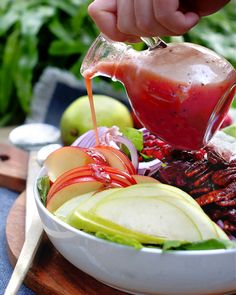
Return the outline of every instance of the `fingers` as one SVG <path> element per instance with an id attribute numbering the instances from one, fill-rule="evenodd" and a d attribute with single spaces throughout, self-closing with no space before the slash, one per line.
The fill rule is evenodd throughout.
<path id="1" fill-rule="evenodd" d="M 179 8 L 179 0 L 145 0 L 145 4 L 143 0 L 117 0 L 117 26 L 120 32 L 125 33 L 130 35 L 143 36 L 149 36 L 180 35 L 184 33 L 194 26 L 199 20 L 199 16 L 195 13 L 190 12 L 184 13 L 178 10 Z"/>
<path id="2" fill-rule="evenodd" d="M 89 6 L 88 11 L 100 30 L 111 39 L 118 41 L 139 42 L 140 40 L 140 36 L 148 37 L 153 36 L 167 36 L 182 35 L 194 26 L 199 21 L 199 17 L 196 13 L 179 11 L 179 0 L 108 0 L 96 0 Z"/>
<path id="3" fill-rule="evenodd" d="M 134 4 L 134 0 L 118 0 L 117 3 L 117 26 L 120 32 L 136 36 L 138 36 L 138 30 L 136 26 L 135 20 L 134 7 L 133 2 Z"/>
<path id="4" fill-rule="evenodd" d="M 117 0 L 117 26 L 119 31 L 127 34 L 139 37 L 142 36 L 147 37 L 156 36 L 171 35 L 175 35 L 175 33 L 162 26 L 154 16 L 153 5 L 152 0 L 145 0 L 145 6 L 143 0 Z"/>
<path id="5" fill-rule="evenodd" d="M 138 27 L 139 35 L 141 32 L 141 36 L 145 36 L 149 37 L 154 36 L 175 35 L 173 32 L 161 25 L 157 19 L 155 18 L 153 6 L 153 0 L 145 0 L 145 5 L 143 5 L 143 0 L 134 0 L 134 4 L 135 18 L 137 29 Z"/>
<path id="6" fill-rule="evenodd" d="M 177 35 L 181 35 L 188 31 L 190 29 L 195 25 L 196 25 L 199 20 L 199 16 L 196 13 L 192 12 L 188 12 L 184 13 L 178 10 L 179 6 L 179 1 L 177 0 L 153 0 L 153 7 L 155 18 L 161 25 Z"/>
<path id="7" fill-rule="evenodd" d="M 130 37 L 127 33 L 124 33 L 120 32 L 117 26 L 117 1 L 115 0 L 95 0 L 89 5 L 88 10 L 89 15 L 91 16 L 94 21 L 101 32 L 102 32 L 111 39 L 114 40 L 123 42 L 127 41 L 132 42 L 137 42 L 141 40 L 135 36 L 131 35 Z"/>

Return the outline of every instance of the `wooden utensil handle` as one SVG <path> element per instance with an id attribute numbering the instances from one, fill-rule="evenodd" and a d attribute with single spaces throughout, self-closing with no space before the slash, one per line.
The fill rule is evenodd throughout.
<path id="1" fill-rule="evenodd" d="M 12 295 L 16 294 L 20 287 L 31 265 L 38 248 L 38 246 L 40 243 L 43 231 L 43 229 L 41 221 L 38 215 L 39 214 L 36 214 L 32 221 L 31 225 L 27 234 L 27 236 L 22 249 L 20 255 L 16 264 L 10 280 L 6 289 L 4 295 Z"/>

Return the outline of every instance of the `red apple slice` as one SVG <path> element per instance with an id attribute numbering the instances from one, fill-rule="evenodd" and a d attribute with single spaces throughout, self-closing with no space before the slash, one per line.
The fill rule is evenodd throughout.
<path id="1" fill-rule="evenodd" d="M 113 167 L 106 166 L 102 166 L 103 169 L 108 173 L 109 173 L 113 180 L 114 179 L 118 179 L 122 181 L 122 180 L 128 185 L 132 185 L 137 183 L 135 179 L 134 179 L 132 175 L 131 175 L 127 172 L 126 171 L 122 171 Z"/>
<path id="2" fill-rule="evenodd" d="M 107 166 L 105 166 L 94 164 L 88 164 L 90 165 L 75 168 L 66 172 L 57 178 L 51 187 L 48 194 L 47 198 L 48 202 L 53 196 L 53 195 L 66 186 L 79 182 L 94 181 L 98 181 L 103 183 L 105 188 L 116 187 L 126 187 L 131 185 L 136 184 L 136 182 L 133 177 L 126 172 Z"/>
<path id="3" fill-rule="evenodd" d="M 69 147 L 63 147 L 51 153 L 47 158 L 44 164 L 47 170 L 49 178 L 53 182 L 62 174 L 67 171 L 76 167 L 84 166 L 90 163 L 95 163 L 94 159 L 91 157 L 86 153 L 86 149 L 84 149 L 77 147 L 71 146 L 67 146 Z"/>
<path id="4" fill-rule="evenodd" d="M 81 181 L 78 181 L 67 185 L 62 188 L 52 195 L 51 198 L 47 199 L 47 203 L 46 205 L 47 209 L 51 212 L 53 212 L 61 206 L 62 204 L 76 196 L 82 195 L 89 192 L 96 191 L 100 190 L 104 188 L 104 184 L 102 182 L 96 181 L 93 179 L 88 180 L 84 181 L 81 178 Z"/>
<path id="5" fill-rule="evenodd" d="M 80 177 L 91 176 L 91 170 L 88 165 L 85 166 L 77 167 L 67 171 L 60 175 L 52 185 L 50 189 L 48 194 L 48 198 L 53 194 L 59 189 L 59 187 L 63 186 L 63 182 L 64 183 L 70 182 L 71 179 L 79 178 Z"/>
<path id="6" fill-rule="evenodd" d="M 117 149 L 114 148 L 109 146 L 98 146 L 94 148 L 91 149 L 94 149 L 102 153 L 105 158 L 107 162 L 110 167 L 116 168 L 120 170 L 125 171 L 132 175 L 136 173 L 135 169 L 128 157 L 122 152 Z"/>

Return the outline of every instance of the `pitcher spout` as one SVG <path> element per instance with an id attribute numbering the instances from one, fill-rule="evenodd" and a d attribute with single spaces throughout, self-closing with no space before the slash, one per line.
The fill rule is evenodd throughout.
<path id="1" fill-rule="evenodd" d="M 96 76 L 100 76 L 100 75 L 108 77 L 115 79 L 115 74 L 117 65 L 122 59 L 128 50 L 132 49 L 132 47 L 123 43 L 119 42 L 115 42 L 100 34 L 96 39 L 88 51 L 83 61 L 80 71 L 83 77 L 88 78 L 92 78 Z M 101 67 L 98 66 L 102 63 L 109 64 L 109 71 L 102 71 Z"/>

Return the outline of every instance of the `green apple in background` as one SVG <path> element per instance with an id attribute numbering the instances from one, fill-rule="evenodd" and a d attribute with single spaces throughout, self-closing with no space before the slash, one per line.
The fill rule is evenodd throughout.
<path id="1" fill-rule="evenodd" d="M 61 134 L 62 140 L 64 144 L 69 145 L 73 142 L 76 138 L 89 130 L 93 129 L 93 124 L 92 122 L 90 109 L 89 100 L 87 96 L 82 96 L 77 99 L 73 102 L 67 107 L 62 115 L 60 124 Z M 121 130 L 126 127 L 133 127 L 133 122 L 132 117 L 127 107 L 122 103 L 114 98 L 108 96 L 102 95 L 94 95 L 94 101 L 97 123 L 98 126 L 102 126 L 111 127 L 115 125 L 121 128 Z"/>

